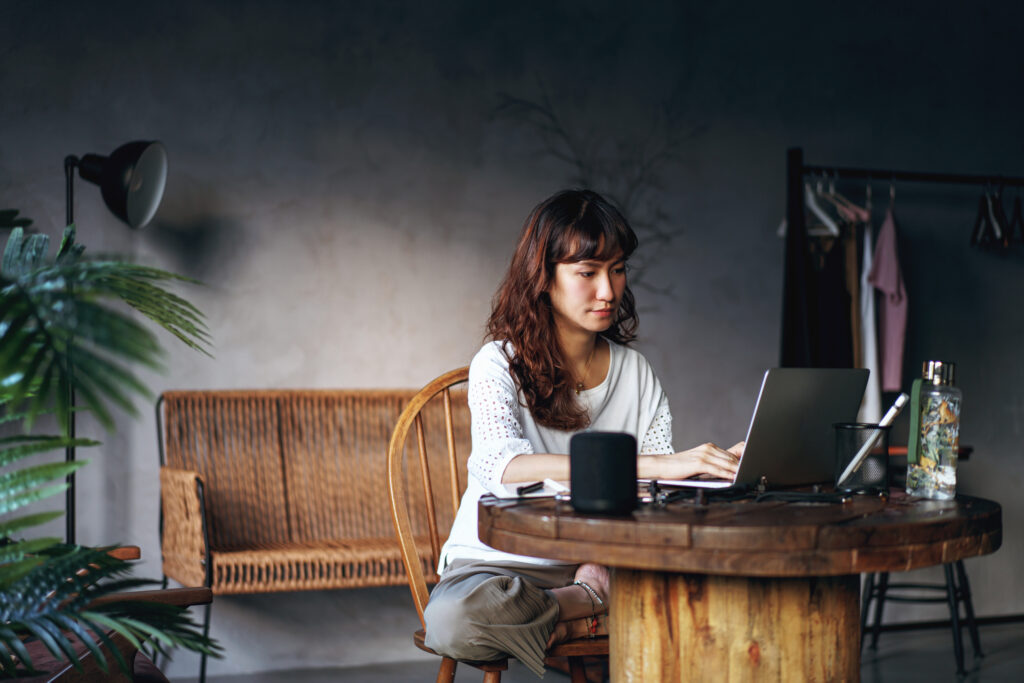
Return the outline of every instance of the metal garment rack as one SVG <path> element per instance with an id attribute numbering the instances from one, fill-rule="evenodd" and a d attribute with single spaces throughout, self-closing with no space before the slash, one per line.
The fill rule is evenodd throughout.
<path id="1" fill-rule="evenodd" d="M 964 174 L 876 169 L 835 166 L 809 165 L 804 163 L 803 148 L 796 147 L 787 150 L 787 219 L 790 225 L 794 225 L 793 221 L 799 218 L 802 226 L 803 182 L 805 175 L 829 175 L 839 179 L 855 179 L 871 181 L 888 182 L 899 180 L 913 182 L 1024 187 L 1024 177 L 998 175 Z"/>
<path id="2" fill-rule="evenodd" d="M 864 180 L 868 182 L 890 183 L 894 181 L 1011 187 L 1024 187 L 1024 177 L 999 175 L 965 174 L 815 165 L 805 163 L 803 150 L 800 146 L 787 149 L 786 166 L 787 179 L 786 188 L 786 262 L 801 259 L 805 248 L 803 244 L 806 233 L 804 202 L 804 183 L 806 177 L 816 175 L 827 176 L 840 180 Z M 809 341 L 802 338 L 793 340 L 787 345 L 787 331 L 801 329 L 800 321 L 804 315 L 803 311 L 791 307 L 784 300 L 783 313 L 783 333 L 781 365 L 801 365 L 800 358 L 804 357 Z M 802 285 L 801 275 L 795 275 L 787 270 L 785 288 Z M 793 277 L 798 278 L 795 285 L 788 280 Z"/>
<path id="3" fill-rule="evenodd" d="M 827 175 L 835 178 L 848 180 L 852 179 L 883 182 L 900 181 L 931 183 L 1024 187 L 1024 177 L 1006 176 L 997 174 L 992 175 L 944 173 L 861 168 L 836 166 L 810 165 L 804 162 L 803 149 L 799 147 L 787 149 L 787 196 L 786 213 L 787 225 L 795 229 L 799 235 L 804 231 L 803 184 L 806 175 Z"/>

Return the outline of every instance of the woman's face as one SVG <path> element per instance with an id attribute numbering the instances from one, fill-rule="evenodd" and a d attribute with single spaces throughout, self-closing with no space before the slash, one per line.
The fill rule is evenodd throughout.
<path id="1" fill-rule="evenodd" d="M 564 331 L 585 331 L 597 333 L 607 330 L 613 323 L 626 286 L 626 265 L 624 256 L 619 252 L 607 260 L 590 260 L 556 264 L 552 282 L 548 290 L 556 325 Z"/>

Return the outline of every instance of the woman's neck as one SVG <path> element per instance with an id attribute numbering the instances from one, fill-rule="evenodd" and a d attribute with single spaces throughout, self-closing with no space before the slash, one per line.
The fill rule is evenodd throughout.
<path id="1" fill-rule="evenodd" d="M 586 332 L 567 333 L 557 329 L 558 342 L 564 358 L 571 369 L 582 369 L 593 356 L 598 344 L 599 334 Z"/>

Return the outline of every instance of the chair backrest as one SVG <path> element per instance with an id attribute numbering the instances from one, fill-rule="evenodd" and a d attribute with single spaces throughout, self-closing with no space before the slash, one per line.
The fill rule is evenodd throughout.
<path id="1" fill-rule="evenodd" d="M 387 458 L 388 486 L 393 520 L 414 602 L 422 624 L 424 610 L 429 597 L 422 559 L 424 554 L 417 545 L 423 541 L 422 535 L 418 540 L 412 519 L 426 518 L 430 552 L 429 570 L 432 575 L 438 563 L 441 546 L 458 508 L 464 487 L 460 482 L 460 467 L 457 444 L 464 442 L 468 429 L 468 410 L 454 410 L 452 387 L 468 382 L 468 366 L 447 373 L 432 381 L 414 396 L 399 417 L 389 445 Z M 423 489 L 421 496 L 410 490 L 408 485 L 412 478 L 407 470 L 414 466 L 406 461 L 406 441 L 411 431 L 415 431 L 420 475 Z M 436 472 L 436 458 L 428 455 L 428 444 L 439 442 L 438 435 L 426 433 L 430 427 L 443 429 L 447 458 L 444 472 Z M 440 399 L 444 417 L 443 425 L 432 425 L 433 420 L 424 420 L 425 408 L 432 403 L 436 404 L 435 398 Z M 449 512 L 444 500 L 438 501 L 439 483 L 448 493 Z M 409 512 L 417 500 L 425 506 L 424 515 Z M 460 392 L 455 399 L 464 400 L 464 395 Z"/>

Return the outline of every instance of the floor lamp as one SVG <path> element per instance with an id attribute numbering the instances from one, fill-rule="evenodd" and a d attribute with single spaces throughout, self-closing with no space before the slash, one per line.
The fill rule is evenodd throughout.
<path id="1" fill-rule="evenodd" d="M 80 177 L 100 186 L 104 201 L 111 212 L 132 228 L 144 227 L 152 219 L 162 198 L 167 174 L 167 158 L 164 146 L 159 141 L 136 141 L 123 144 L 106 157 L 88 153 L 80 158 L 72 155 L 65 158 L 64 165 L 66 183 L 66 225 L 73 225 L 73 192 L 74 170 L 78 168 Z M 66 505 L 66 543 L 75 545 L 75 474 L 67 476 Z M 69 437 L 75 439 L 75 399 L 73 383 L 69 381 Z M 66 463 L 75 462 L 75 446 L 68 446 L 66 450 Z"/>

